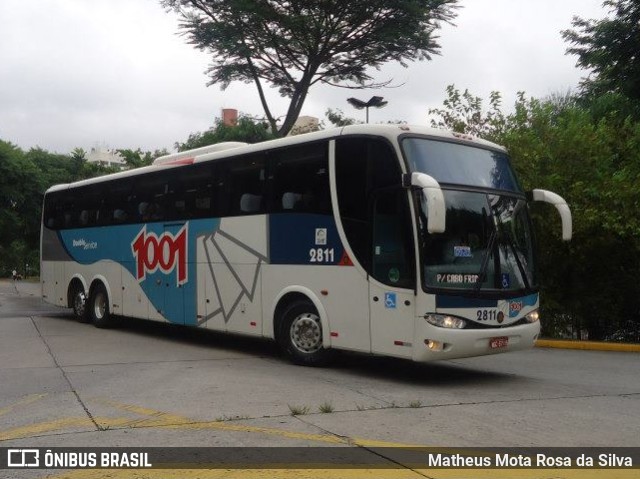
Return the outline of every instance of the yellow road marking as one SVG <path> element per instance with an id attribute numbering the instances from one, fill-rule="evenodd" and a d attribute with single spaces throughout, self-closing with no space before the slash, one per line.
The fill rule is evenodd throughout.
<path id="1" fill-rule="evenodd" d="M 107 477 L 114 479 L 265 479 L 321 479 L 374 479 L 411 479 L 425 477 L 436 479 L 473 479 L 506 478 L 541 479 L 551 477 L 547 469 L 394 469 L 368 468 L 365 464 L 362 469 L 354 468 L 342 469 L 320 466 L 312 469 L 296 468 L 284 468 L 279 464 L 274 464 L 278 468 L 244 469 L 241 463 L 234 469 L 188 469 L 188 464 L 181 465 L 184 469 L 91 469 L 62 472 L 47 476 L 52 479 L 96 479 Z M 101 402 L 117 409 L 141 416 L 143 418 L 117 417 L 97 417 L 93 419 L 104 428 L 137 428 L 154 427 L 174 429 L 210 429 L 237 432 L 254 433 L 329 444 L 371 447 L 428 447 L 393 442 L 343 437 L 326 434 L 303 433 L 275 428 L 253 426 L 226 421 L 206 421 L 202 422 L 183 416 L 149 408 L 102 399 Z M 23 438 L 45 433 L 77 427 L 95 428 L 90 418 L 65 418 L 59 420 L 40 423 L 0 432 L 0 440 Z M 553 469 L 553 479 L 599 479 L 605 475 L 609 479 L 640 479 L 640 469 Z M 36 401 L 37 397 L 27 397 L 15 405 Z"/>
<path id="2" fill-rule="evenodd" d="M 297 440 L 317 442 L 336 445 L 349 445 L 367 447 L 419 447 L 418 445 L 365 439 L 361 438 L 351 438 L 327 434 L 319 434 L 291 431 L 284 429 L 247 425 L 231 421 L 199 421 L 188 417 L 139 406 L 121 403 L 105 399 L 99 401 L 118 409 L 143 416 L 143 418 L 111 417 L 94 417 L 94 421 L 103 429 L 126 428 L 141 428 L 152 427 L 172 429 L 201 430 L 213 430 L 259 434 Z M 93 422 L 87 417 L 72 417 L 43 422 L 0 431 L 0 441 L 26 438 L 76 428 L 95 429 Z"/>
<path id="3" fill-rule="evenodd" d="M 27 405 L 38 401 L 48 395 L 45 393 L 43 394 L 32 394 L 24 397 L 18 401 L 5 407 L 0 409 L 0 417 L 10 412 L 19 407 Z"/>
<path id="4" fill-rule="evenodd" d="M 158 427 L 195 430 L 202 429 L 214 429 L 224 431 L 255 433 L 282 437 L 290 439 L 295 439 L 341 445 L 354 445 L 366 447 L 425 447 L 420 445 L 364 439 L 360 438 L 353 438 L 324 434 L 304 433 L 275 428 L 246 425 L 231 421 L 199 421 L 183 416 L 167 413 L 153 409 L 107 400 L 101 400 L 101 402 L 122 410 L 146 416 L 146 419 L 138 419 L 130 421 L 125 427 Z"/>
<path id="5" fill-rule="evenodd" d="M 603 342 L 591 341 L 569 340 L 551 340 L 539 339 L 535 342 L 537 347 L 548 348 L 573 349 L 582 350 L 614 351 L 621 352 L 640 352 L 640 344 Z"/>
<path id="6" fill-rule="evenodd" d="M 28 425 L 0 431 L 0 441 L 29 438 L 47 433 L 64 431 L 71 428 L 84 428 L 95 431 L 95 424 L 87 417 L 78 417 L 76 418 L 65 418 Z M 106 424 L 106 427 L 124 427 L 131 420 L 128 418 L 93 418 L 99 423 Z"/>

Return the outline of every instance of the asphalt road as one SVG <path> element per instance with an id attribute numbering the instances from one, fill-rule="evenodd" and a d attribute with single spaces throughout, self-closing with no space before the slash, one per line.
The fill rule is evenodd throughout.
<path id="1" fill-rule="evenodd" d="M 420 365 L 391 359 L 344 355 L 331 368 L 307 368 L 289 364 L 271 343 L 133 320 L 116 329 L 102 330 L 75 322 L 67 311 L 42 304 L 37 284 L 0 281 L 0 447 L 161 446 L 357 446 L 366 447 L 408 445 L 459 447 L 520 446 L 640 446 L 640 353 L 540 349 L 517 353 Z M 99 477 L 79 473 L 52 477 Z M 44 477 L 43 471 L 30 471 L 28 477 Z"/>

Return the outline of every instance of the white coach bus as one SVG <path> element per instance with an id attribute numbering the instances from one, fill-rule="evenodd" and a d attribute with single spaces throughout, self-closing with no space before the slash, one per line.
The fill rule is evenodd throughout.
<path id="1" fill-rule="evenodd" d="M 528 199 L 553 203 L 561 214 L 563 239 L 571 238 L 571 213 L 563 199 L 554 193 L 537 189 L 526 195 L 518 184 L 504 148 L 469 136 L 418 127 L 359 125 L 256 144 L 226 143 L 165 156 L 150 166 L 50 188 L 45 194 L 41 240 L 41 275 L 44 300 L 73 310 L 77 317 L 103 328 L 113 323 L 114 316 L 142 318 L 274 339 L 295 363 L 310 365 L 324 363 L 333 350 L 346 350 L 425 361 L 483 355 L 531 348 L 540 331 L 538 285 Z"/>

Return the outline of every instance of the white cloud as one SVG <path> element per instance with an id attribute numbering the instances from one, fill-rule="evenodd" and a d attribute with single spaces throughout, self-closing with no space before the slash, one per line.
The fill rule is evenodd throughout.
<path id="1" fill-rule="evenodd" d="M 0 4 L 0 18 L 7 19 L 0 30 L 0 138 L 27 148 L 38 145 L 51 151 L 67 152 L 78 146 L 88 148 L 100 141 L 114 148 L 171 148 L 174 142 L 185 140 L 189 133 L 207 129 L 224 106 L 258 116 L 263 114 L 253 85 L 235 84 L 225 91 L 206 85 L 207 56 L 186 43 L 178 34 L 178 18 L 172 13 L 165 12 L 157 0 L 3 0 Z M 384 96 L 390 103 L 386 108 L 370 112 L 372 121 L 405 120 L 411 123 L 427 124 L 427 109 L 441 105 L 447 85 L 453 83 L 486 98 L 491 90 L 503 91 L 506 105 L 512 103 L 517 91 L 523 90 L 534 96 L 542 96 L 576 87 L 584 72 L 575 69 L 575 58 L 563 55 L 567 46 L 560 37 L 560 30 L 570 27 L 572 15 L 590 18 L 602 17 L 601 0 L 465 0 L 454 27 L 445 26 L 441 32 L 442 55 L 429 62 L 413 63 L 406 70 L 397 65 L 388 65 L 375 75 L 381 80 L 391 77 L 402 87 L 377 91 L 353 91 L 322 86 L 313 88 L 302 113 L 322 117 L 327 108 L 340 108 L 348 115 L 360 118 L 365 114 L 352 109 L 345 101 L 348 96 L 366 99 L 375 94 Z M 284 114 L 287 103 L 272 88 L 267 92 L 277 114 Z"/>

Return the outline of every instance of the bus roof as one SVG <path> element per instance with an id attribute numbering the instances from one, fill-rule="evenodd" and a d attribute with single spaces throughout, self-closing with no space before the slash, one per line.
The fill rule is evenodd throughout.
<path id="1" fill-rule="evenodd" d="M 237 142 L 229 142 L 212 145 L 167 155 L 157 158 L 152 165 L 82 180 L 73 183 L 55 185 L 49 188 L 46 193 L 99 183 L 127 177 L 131 177 L 193 163 L 207 162 L 243 154 L 253 153 L 347 135 L 352 136 L 358 136 L 363 135 L 384 137 L 392 141 L 401 135 L 421 135 L 503 151 L 507 151 L 497 144 L 468 135 L 439 129 L 401 124 L 397 125 L 374 125 L 365 124 L 346 126 L 252 144 Z"/>

